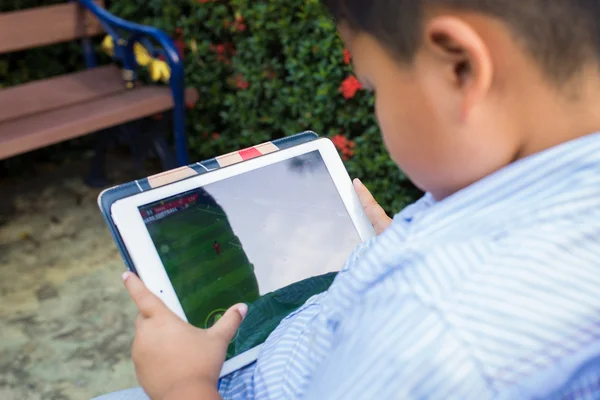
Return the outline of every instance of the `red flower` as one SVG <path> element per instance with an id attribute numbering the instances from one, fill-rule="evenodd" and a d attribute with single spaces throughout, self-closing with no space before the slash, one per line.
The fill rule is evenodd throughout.
<path id="1" fill-rule="evenodd" d="M 338 148 L 338 150 L 341 150 L 346 147 L 348 140 L 344 135 L 339 134 L 334 136 L 331 139 L 336 148 Z"/>
<path id="2" fill-rule="evenodd" d="M 339 90 L 346 99 L 350 99 L 355 96 L 357 91 L 363 89 L 363 87 L 359 80 L 353 75 L 351 75 L 344 80 L 340 86 Z"/>
<path id="3" fill-rule="evenodd" d="M 208 47 L 217 54 L 217 61 L 230 65 L 231 63 L 230 57 L 236 54 L 236 50 L 233 43 L 224 43 L 222 44 L 218 44 L 216 45 L 212 44 Z"/>
<path id="4" fill-rule="evenodd" d="M 352 57 L 351 53 L 345 48 L 344 47 L 343 54 L 343 59 L 345 64 L 348 65 L 351 63 Z"/>
<path id="5" fill-rule="evenodd" d="M 218 132 L 213 132 L 212 137 L 215 140 L 219 139 L 220 136 Z"/>
<path id="6" fill-rule="evenodd" d="M 208 137 L 208 133 L 207 131 L 203 131 L 202 134 L 203 137 L 206 138 Z"/>
<path id="7" fill-rule="evenodd" d="M 234 21 L 233 26 L 234 30 L 239 31 L 244 31 L 247 29 L 247 25 L 245 24 L 245 20 L 243 16 L 238 14 L 237 14 Z"/>
<path id="8" fill-rule="evenodd" d="M 238 74 L 236 77 L 236 82 L 235 84 L 238 89 L 244 90 L 248 89 L 250 85 L 248 81 L 245 80 L 242 74 Z"/>
<path id="9" fill-rule="evenodd" d="M 347 160 L 354 156 L 355 142 L 346 138 L 343 134 L 339 134 L 332 137 L 331 139 L 335 146 L 341 153 L 344 160 Z"/>
<path id="10" fill-rule="evenodd" d="M 181 39 L 178 39 L 174 41 L 175 46 L 177 49 L 179 54 L 182 59 L 184 58 L 184 54 L 186 46 L 185 42 Z"/>

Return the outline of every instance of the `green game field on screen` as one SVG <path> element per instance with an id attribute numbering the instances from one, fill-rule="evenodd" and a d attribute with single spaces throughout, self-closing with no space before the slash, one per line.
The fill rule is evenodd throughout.
<path id="1" fill-rule="evenodd" d="M 203 329 L 213 324 L 227 308 L 239 302 L 251 303 L 260 297 L 253 266 L 248 259 L 239 240 L 233 231 L 223 210 L 218 205 L 204 204 L 176 213 L 149 225 L 148 229 L 158 251 L 164 266 L 190 323 Z M 220 254 L 215 247 L 214 243 L 218 243 Z"/>

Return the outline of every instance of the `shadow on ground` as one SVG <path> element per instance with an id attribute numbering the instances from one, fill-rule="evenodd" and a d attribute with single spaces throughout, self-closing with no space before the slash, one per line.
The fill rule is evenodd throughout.
<path id="1" fill-rule="evenodd" d="M 43 399 L 84 399 L 115 390 L 135 386 L 136 382 L 130 356 L 130 348 L 133 337 L 133 321 L 137 313 L 122 287 L 120 279 L 124 266 L 96 205 L 98 190 L 87 188 L 80 179 L 86 164 L 71 163 L 64 166 L 40 172 L 36 178 L 0 180 L 0 400 Z M 123 182 L 132 177 L 116 176 L 112 180 Z M 112 159 L 113 170 L 118 162 Z"/>

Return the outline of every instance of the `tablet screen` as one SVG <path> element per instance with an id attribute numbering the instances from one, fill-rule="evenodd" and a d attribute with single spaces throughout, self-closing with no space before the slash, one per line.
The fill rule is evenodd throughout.
<path id="1" fill-rule="evenodd" d="M 326 290 L 334 276 L 327 273 L 339 270 L 351 252 L 361 241 L 319 151 L 309 153 L 260 168 L 140 207 L 140 212 L 188 320 L 191 324 L 203 328 L 210 327 L 230 305 L 240 302 L 249 303 L 253 313 L 290 312 L 313 294 Z M 271 304 L 261 304 L 263 309 L 256 311 L 251 307 L 260 297 L 273 292 L 278 296 Z M 274 310 L 275 305 L 284 309 Z"/>

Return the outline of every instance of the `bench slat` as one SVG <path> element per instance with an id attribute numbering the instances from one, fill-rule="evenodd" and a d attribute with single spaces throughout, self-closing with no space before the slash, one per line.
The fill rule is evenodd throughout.
<path id="1" fill-rule="evenodd" d="M 117 93 L 125 90 L 120 69 L 115 65 L 109 65 L 44 80 L 36 81 L 0 90 L 0 122 L 23 117 L 27 115 L 36 114 L 85 102 L 101 97 Z"/>
<path id="2" fill-rule="evenodd" d="M 73 138 L 89 133 L 168 110 L 173 108 L 173 102 L 169 87 L 161 86 L 146 86 L 69 107 L 19 119 L 7 121 L 0 123 L 0 159 L 6 158 Z M 186 94 L 186 103 L 193 103 L 197 100 L 198 95 L 195 89 L 187 89 Z"/>
<path id="3" fill-rule="evenodd" d="M 88 36 L 93 36 L 104 32 L 100 23 L 91 13 L 86 11 L 75 2 L 50 6 L 48 6 L 4 13 L 0 13 L 0 54 L 69 41 Z M 103 1 L 99 0 L 95 2 L 102 6 Z"/>

